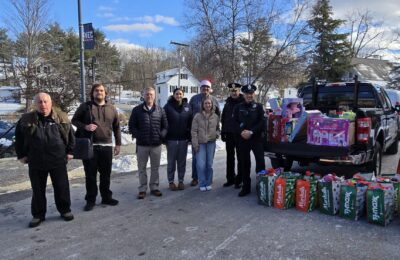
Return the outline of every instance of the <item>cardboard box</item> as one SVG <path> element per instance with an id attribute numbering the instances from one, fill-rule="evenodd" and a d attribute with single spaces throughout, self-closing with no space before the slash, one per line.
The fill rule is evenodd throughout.
<path id="1" fill-rule="evenodd" d="M 307 137 L 307 127 L 308 121 L 310 118 L 317 117 L 321 116 L 321 112 L 318 110 L 307 110 L 309 111 L 304 111 L 298 120 L 290 135 L 288 139 L 289 142 L 292 142 L 296 140 L 306 139 Z"/>

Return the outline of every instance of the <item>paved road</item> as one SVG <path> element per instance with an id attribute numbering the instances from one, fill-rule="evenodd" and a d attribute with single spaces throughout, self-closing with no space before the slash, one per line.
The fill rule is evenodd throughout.
<path id="1" fill-rule="evenodd" d="M 172 192 L 167 190 L 165 166 L 161 167 L 161 189 L 164 194 L 162 198 L 148 197 L 142 201 L 136 199 L 138 179 L 136 173 L 120 174 L 113 174 L 112 187 L 115 196 L 121 203 L 115 207 L 98 205 L 92 212 L 83 212 L 84 200 L 84 185 L 82 180 L 74 180 L 71 185 L 72 207 L 76 220 L 67 223 L 61 220 L 56 212 L 52 196 L 52 190 L 48 190 L 48 209 L 47 220 L 38 228 L 28 229 L 27 224 L 30 219 L 30 192 L 18 192 L 0 196 L 0 259 L 205 259 L 381 259 L 399 259 L 400 221 L 396 220 L 386 228 L 366 223 L 365 219 L 355 222 L 321 214 L 317 211 L 310 213 L 303 213 L 294 209 L 282 210 L 257 205 L 254 189 L 252 194 L 244 198 L 237 197 L 238 190 L 220 187 L 225 180 L 225 157 L 223 152 L 218 152 L 215 161 L 214 190 L 203 193 L 197 189 L 189 187 L 183 191 Z M 398 155 L 385 158 L 385 169 L 394 169 L 398 159 Z M 190 173 L 190 161 L 187 168 Z"/>

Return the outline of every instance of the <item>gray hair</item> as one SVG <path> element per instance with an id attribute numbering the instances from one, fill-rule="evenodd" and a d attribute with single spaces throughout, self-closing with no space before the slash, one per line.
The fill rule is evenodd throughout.
<path id="1" fill-rule="evenodd" d="M 146 87 L 143 91 L 143 95 L 146 95 L 148 92 L 153 91 L 155 94 L 156 92 L 155 88 L 151 87 Z"/>
<path id="2" fill-rule="evenodd" d="M 52 100 L 50 95 L 44 92 L 41 92 L 37 93 L 34 97 L 35 104 L 36 103 L 38 103 L 39 97 L 41 95 L 43 95 L 49 98 L 50 102 Z"/>

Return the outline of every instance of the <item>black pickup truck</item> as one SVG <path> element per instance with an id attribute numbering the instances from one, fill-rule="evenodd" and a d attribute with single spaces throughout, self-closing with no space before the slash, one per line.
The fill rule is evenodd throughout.
<path id="1" fill-rule="evenodd" d="M 336 83 L 314 84 L 306 86 L 299 90 L 299 97 L 303 99 L 303 103 L 306 110 L 319 110 L 323 113 L 328 114 L 331 110 L 341 111 L 345 110 L 352 111 L 356 113 L 354 144 L 347 147 L 342 147 L 324 146 L 307 144 L 307 140 L 294 140 L 291 142 L 271 142 L 267 139 L 264 146 L 266 156 L 270 157 L 271 161 L 273 167 L 283 167 L 287 169 L 291 168 L 293 161 L 298 161 L 303 166 L 313 162 L 325 164 L 336 164 L 365 165 L 368 172 L 374 172 L 379 176 L 381 172 L 382 156 L 384 152 L 395 155 L 398 151 L 398 144 L 400 133 L 397 117 L 398 106 L 394 107 L 391 103 L 384 89 L 369 83 L 356 82 L 346 82 Z"/>

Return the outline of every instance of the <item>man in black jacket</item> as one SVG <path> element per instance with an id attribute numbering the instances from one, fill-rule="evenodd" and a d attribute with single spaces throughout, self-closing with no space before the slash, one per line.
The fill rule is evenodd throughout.
<path id="1" fill-rule="evenodd" d="M 241 168 L 241 164 L 239 160 L 239 156 L 238 145 L 239 135 L 237 134 L 237 130 L 239 126 L 234 117 L 233 118 L 234 107 L 245 100 L 240 92 L 241 85 L 237 83 L 231 83 L 227 85 L 230 90 L 230 97 L 227 98 L 225 105 L 222 112 L 221 121 L 222 125 L 221 138 L 226 144 L 226 152 L 227 156 L 226 161 L 226 174 L 227 182 L 223 184 L 224 187 L 228 187 L 235 184 L 235 188 L 240 188 L 242 181 Z M 238 161 L 237 166 L 237 176 L 235 173 L 235 151 L 236 153 L 236 157 Z"/>
<path id="2" fill-rule="evenodd" d="M 74 137 L 70 122 L 66 114 L 53 108 L 51 98 L 47 93 L 39 93 L 34 98 L 37 111 L 35 111 L 23 114 L 16 127 L 16 151 L 18 160 L 22 163 L 28 164 L 29 170 L 29 176 L 33 192 L 32 196 L 31 211 L 33 218 L 29 224 L 29 227 L 37 227 L 45 220 L 46 210 L 46 186 L 48 175 L 50 175 L 54 190 L 54 194 L 56 206 L 62 217 L 65 221 L 73 220 L 74 217 L 71 212 L 70 205 L 71 206 L 69 185 L 66 166 L 67 162 L 73 158 Z"/>
<path id="3" fill-rule="evenodd" d="M 239 142 L 239 149 L 243 180 L 243 185 L 242 189 L 238 195 L 240 197 L 248 195 L 251 191 L 251 180 L 250 176 L 251 162 L 250 153 L 252 150 L 256 161 L 256 172 L 259 172 L 265 169 L 265 161 L 264 156 L 262 135 L 265 123 L 264 110 L 262 105 L 254 101 L 256 86 L 252 85 L 246 85 L 241 88 L 241 90 L 244 94 L 245 101 L 235 107 L 234 115 L 235 119 L 239 126 L 238 133 L 240 135 Z"/>
<path id="4" fill-rule="evenodd" d="M 136 139 L 137 158 L 139 178 L 139 190 L 138 199 L 144 199 L 147 191 L 148 181 L 146 169 L 147 162 L 150 157 L 151 171 L 150 179 L 149 183 L 151 194 L 158 197 L 163 195 L 158 189 L 159 183 L 159 168 L 161 156 L 161 144 L 167 133 L 168 125 L 167 119 L 163 108 L 155 104 L 155 90 L 151 87 L 147 87 L 144 91 L 144 103 L 135 107 L 132 111 L 129 121 L 129 129 L 132 137 Z"/>

